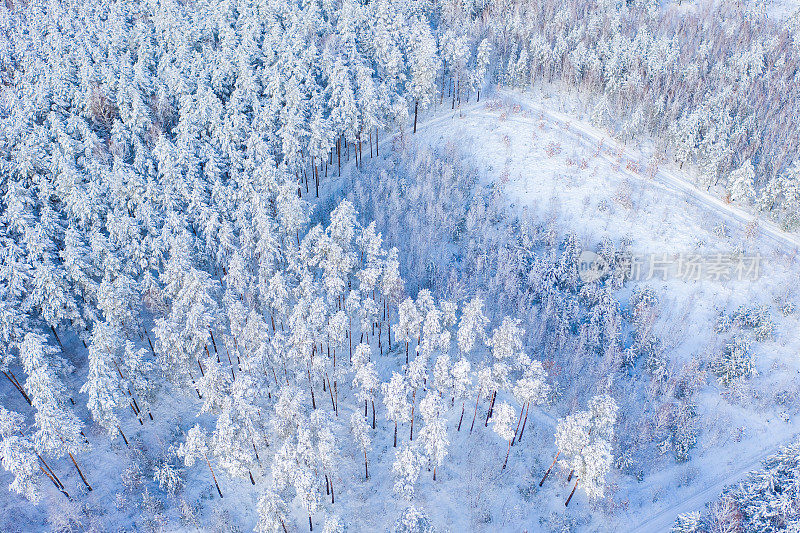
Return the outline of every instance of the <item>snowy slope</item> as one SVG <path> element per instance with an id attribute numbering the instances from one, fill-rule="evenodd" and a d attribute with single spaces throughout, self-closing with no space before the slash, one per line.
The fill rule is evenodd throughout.
<path id="1" fill-rule="evenodd" d="M 622 490 L 629 499 L 629 512 L 618 515 L 618 526 L 637 531 L 662 531 L 670 526 L 678 514 L 700 508 L 718 495 L 722 488 L 758 466 L 759 461 L 793 438 L 800 430 L 800 418 L 795 416 L 797 405 L 784 410 L 772 402 L 775 392 L 794 389 L 800 369 L 796 355 L 800 345 L 797 315 L 782 316 L 779 306 L 800 301 L 795 282 L 800 274 L 800 239 L 697 187 L 674 165 L 654 165 L 638 148 L 622 146 L 606 133 L 557 109 L 562 106 L 539 96 L 504 92 L 480 106 L 468 105 L 444 124 L 439 118 L 432 128 L 421 128 L 417 140 L 436 146 L 449 146 L 484 170 L 483 180 L 500 185 L 510 205 L 522 216 L 553 221 L 559 232 L 577 232 L 586 247 L 595 247 L 602 237 L 631 239 L 632 249 L 644 254 L 723 253 L 738 249 L 745 254 L 762 254 L 763 275 L 756 281 L 728 281 L 640 280 L 656 289 L 663 305 L 655 329 L 667 342 L 669 355 L 675 365 L 700 353 L 712 353 L 720 348 L 720 341 L 714 330 L 718 312 L 730 312 L 742 304 L 767 305 L 777 325 L 774 339 L 758 343 L 754 348 L 759 375 L 752 381 L 751 399 L 737 403 L 712 376 L 702 394 L 701 409 L 708 423 L 689 464 L 677 465 L 667 459 L 639 484 L 632 480 Z"/>

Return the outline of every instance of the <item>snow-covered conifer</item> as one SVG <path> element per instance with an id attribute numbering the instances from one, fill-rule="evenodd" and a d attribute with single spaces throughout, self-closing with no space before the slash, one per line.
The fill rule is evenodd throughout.
<path id="1" fill-rule="evenodd" d="M 365 480 L 369 480 L 369 473 L 367 456 L 367 452 L 371 449 L 372 441 L 369 431 L 369 427 L 361 414 L 355 411 L 351 416 L 350 421 L 351 429 L 353 433 L 354 439 L 363 453 L 365 470 Z"/>
<path id="2" fill-rule="evenodd" d="M 511 443 L 515 433 L 513 428 L 513 424 L 516 417 L 516 412 L 514 408 L 506 402 L 501 402 L 497 407 L 493 425 L 493 431 L 502 439 L 508 442 L 507 451 L 503 464 L 502 469 L 505 469 L 510 451 Z"/>
<path id="3" fill-rule="evenodd" d="M 429 462 L 433 468 L 433 480 L 436 481 L 436 470 L 443 462 L 448 453 L 449 441 L 444 417 L 446 410 L 443 400 L 436 392 L 429 391 L 420 403 L 420 410 L 423 420 L 423 425 L 419 435 L 419 442 L 426 452 Z"/>
<path id="4" fill-rule="evenodd" d="M 177 451 L 178 456 L 183 457 L 186 466 L 192 467 L 197 459 L 204 459 L 210 470 L 219 495 L 222 499 L 223 496 L 208 456 L 210 451 L 208 434 L 197 424 L 187 432 L 184 442 L 179 447 Z"/>
<path id="5" fill-rule="evenodd" d="M 411 445 L 405 444 L 395 452 L 395 459 L 393 463 L 392 470 L 396 478 L 393 485 L 395 493 L 402 496 L 408 500 L 412 499 L 414 492 L 414 486 L 419 476 L 421 465 L 420 458 Z"/>

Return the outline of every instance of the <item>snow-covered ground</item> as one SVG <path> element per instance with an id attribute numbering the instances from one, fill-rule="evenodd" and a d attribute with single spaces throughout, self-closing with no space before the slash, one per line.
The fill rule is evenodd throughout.
<path id="1" fill-rule="evenodd" d="M 621 145 L 604 132 L 570 114 L 561 101 L 538 94 L 502 93 L 480 103 L 465 104 L 459 112 L 449 113 L 421 125 L 414 141 L 449 147 L 480 169 L 484 184 L 497 183 L 517 215 L 552 221 L 560 233 L 575 232 L 587 248 L 594 249 L 605 236 L 616 242 L 627 238 L 634 253 L 677 261 L 681 254 L 697 254 L 713 260 L 716 254 L 760 255 L 762 271 L 758 279 L 685 280 L 672 275 L 649 279 L 645 270 L 641 279 L 619 292 L 623 302 L 632 288 L 646 283 L 659 295 L 659 312 L 653 331 L 665 341 L 671 365 L 680 366 L 699 354 L 712 354 L 721 350 L 723 337 L 714 331 L 720 313 L 732 313 L 741 305 L 766 306 L 775 324 L 774 337 L 752 345 L 758 374 L 737 401 L 710 375 L 698 398 L 704 426 L 689 463 L 677 464 L 667 457 L 640 481 L 621 478 L 619 491 L 630 505 L 616 517 L 618 527 L 634 531 L 665 531 L 678 514 L 700 508 L 718 496 L 724 486 L 737 480 L 800 432 L 798 405 L 778 406 L 775 397 L 796 390 L 800 380 L 800 343 L 798 314 L 780 311 L 800 304 L 796 281 L 800 276 L 800 238 L 693 185 L 691 176 L 670 163 L 657 163 L 638 147 Z"/>

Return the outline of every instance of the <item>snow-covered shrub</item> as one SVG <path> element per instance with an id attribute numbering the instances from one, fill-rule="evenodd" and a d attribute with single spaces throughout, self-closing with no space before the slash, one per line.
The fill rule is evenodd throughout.
<path id="1" fill-rule="evenodd" d="M 671 533 L 702 533 L 707 531 L 707 527 L 701 516 L 699 511 L 692 511 L 678 516 L 675 523 L 671 529 Z"/>
<path id="2" fill-rule="evenodd" d="M 688 461 L 690 457 L 690 451 L 697 445 L 698 430 L 697 426 L 698 422 L 695 408 L 692 404 L 681 403 L 677 408 L 671 430 L 671 443 L 673 456 L 676 462 L 680 463 Z"/>
<path id="3" fill-rule="evenodd" d="M 168 494 L 173 496 L 181 489 L 183 482 L 181 475 L 182 473 L 180 468 L 172 465 L 169 460 L 163 459 L 157 463 L 154 469 L 154 481 L 158 482 L 160 488 Z"/>
<path id="4" fill-rule="evenodd" d="M 413 506 L 409 506 L 403 510 L 397 519 L 392 530 L 393 533 L 434 533 L 435 530 L 426 514 Z"/>
<path id="5" fill-rule="evenodd" d="M 800 442 L 795 442 L 764 460 L 761 469 L 750 473 L 743 481 L 725 489 L 716 507 L 717 512 L 712 511 L 712 520 L 721 521 L 725 516 L 729 521 L 735 519 L 742 531 L 796 531 L 800 529 L 800 514 L 797 503 L 800 499 Z"/>
<path id="6" fill-rule="evenodd" d="M 726 386 L 730 386 L 735 381 L 741 378 L 746 378 L 752 376 L 756 371 L 752 356 L 750 352 L 750 342 L 743 337 L 735 337 L 732 342 L 725 345 L 723 352 L 719 357 L 709 363 L 709 369 L 717 375 L 720 383 Z"/>

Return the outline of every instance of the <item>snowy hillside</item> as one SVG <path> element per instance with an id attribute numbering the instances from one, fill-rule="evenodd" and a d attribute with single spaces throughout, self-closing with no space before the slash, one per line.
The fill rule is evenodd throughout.
<path id="1" fill-rule="evenodd" d="M 796 309 L 800 302 L 796 281 L 800 276 L 799 239 L 769 223 L 692 185 L 693 178 L 673 166 L 660 164 L 636 148 L 621 146 L 606 132 L 576 118 L 577 110 L 562 112 L 563 102 L 541 96 L 502 93 L 479 105 L 468 106 L 448 121 L 435 121 L 414 139 L 458 159 L 466 160 L 476 167 L 480 185 L 492 185 L 499 189 L 515 216 L 548 226 L 561 239 L 568 231 L 577 235 L 584 248 L 597 251 L 604 242 L 626 242 L 628 251 L 641 259 L 640 272 L 614 294 L 623 306 L 631 306 L 631 295 L 647 287 L 658 301 L 650 333 L 663 344 L 664 365 L 672 369 L 687 365 L 701 366 L 728 343 L 737 327 L 722 329 L 719 317 L 733 316 L 745 309 L 764 309 L 771 330 L 751 346 L 757 375 L 740 394 L 748 400 L 735 399 L 712 378 L 697 393 L 700 436 L 689 466 L 669 466 L 644 478 L 646 492 L 636 485 L 626 487 L 631 513 L 623 517 L 621 524 L 639 524 L 642 531 L 667 528 L 679 513 L 699 508 L 716 497 L 725 484 L 735 480 L 782 444 L 791 443 L 800 430 L 797 409 L 784 401 L 798 386 L 800 339 Z M 693 256 L 707 258 L 706 267 L 717 264 L 718 255 L 760 256 L 760 273 L 738 279 L 732 266 L 728 272 L 681 272 L 681 261 Z M 641 518 L 653 515 L 658 521 Z"/>

